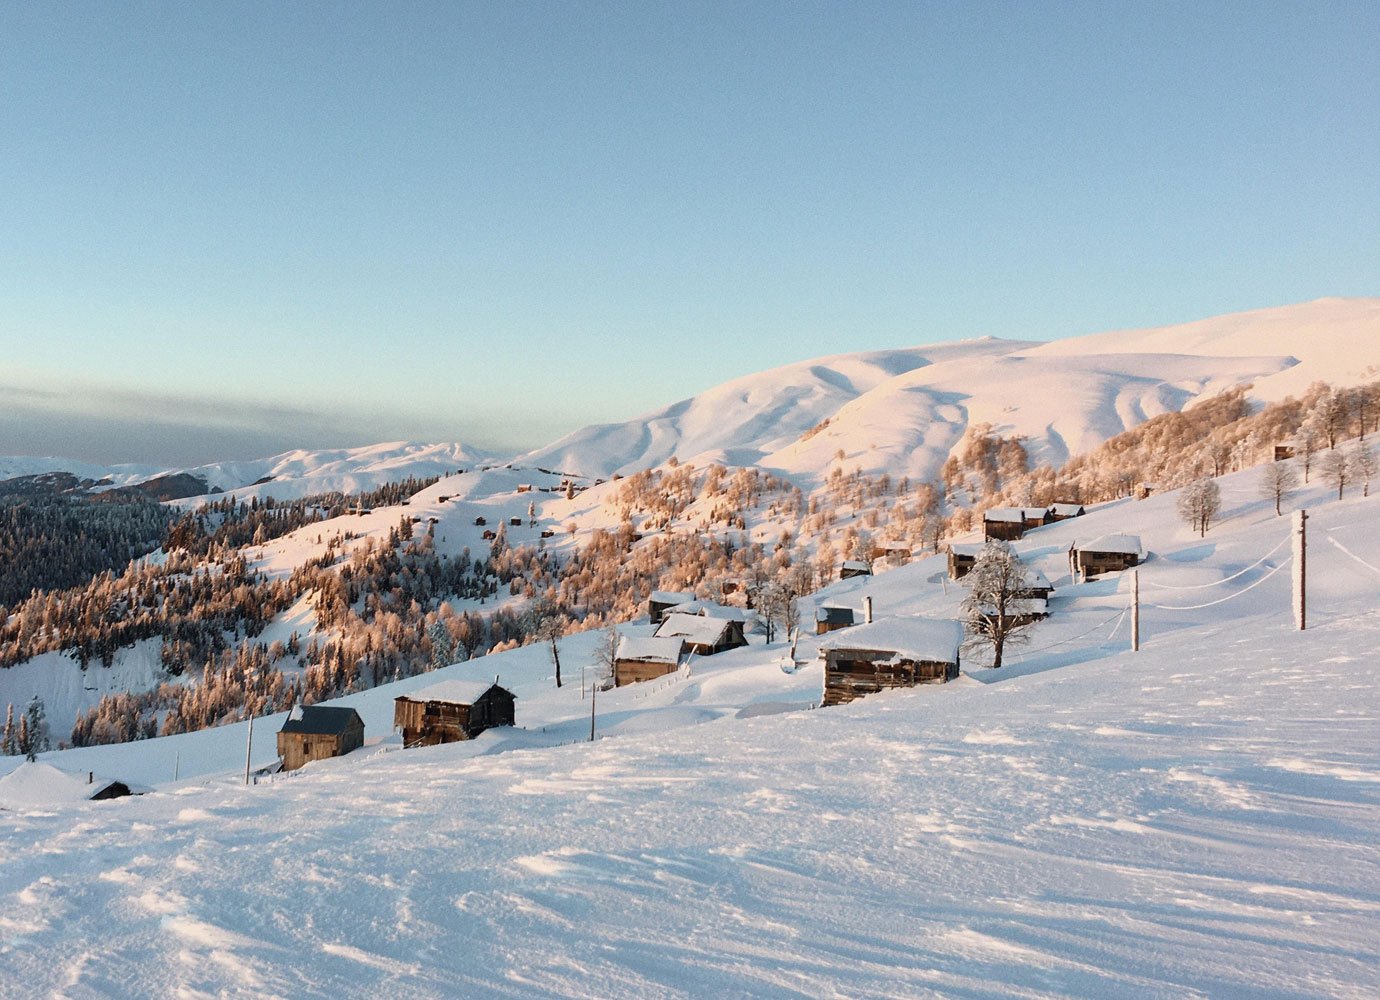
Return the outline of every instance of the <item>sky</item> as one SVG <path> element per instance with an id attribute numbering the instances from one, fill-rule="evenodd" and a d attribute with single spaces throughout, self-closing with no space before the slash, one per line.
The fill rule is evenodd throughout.
<path id="1" fill-rule="evenodd" d="M 626 419 L 743 374 L 818 355 L 984 336 L 1043 339 L 1171 323 L 1326 296 L 1380 295 L 1380 59 L 1380 4 L 536 3 L 241 4 L 0 4 L 0 453 L 180 464 L 395 439 L 458 440 L 497 450 L 535 447 L 587 423 Z"/>

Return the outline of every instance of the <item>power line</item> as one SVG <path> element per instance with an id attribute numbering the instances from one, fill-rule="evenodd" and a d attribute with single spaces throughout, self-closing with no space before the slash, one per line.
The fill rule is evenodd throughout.
<path id="1" fill-rule="evenodd" d="M 1272 556 L 1291 540 L 1291 536 L 1287 535 L 1271 550 L 1254 563 L 1231 575 L 1220 580 L 1198 585 L 1175 586 L 1158 583 L 1151 581 L 1145 581 L 1145 586 L 1161 589 L 1175 591 L 1185 591 L 1205 589 L 1221 585 L 1231 581 L 1258 567 Z"/>

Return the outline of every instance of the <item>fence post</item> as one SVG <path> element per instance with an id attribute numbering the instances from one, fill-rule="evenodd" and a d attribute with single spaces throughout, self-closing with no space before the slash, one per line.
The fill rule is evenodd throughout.
<path id="1" fill-rule="evenodd" d="M 1306 551 L 1307 547 L 1306 524 L 1308 517 L 1306 510 L 1300 508 L 1295 517 L 1295 530 L 1293 536 L 1293 553 L 1295 568 L 1293 580 L 1294 617 L 1298 630 L 1306 630 Z"/>
<path id="2" fill-rule="evenodd" d="M 1132 619 L 1131 623 L 1132 643 L 1132 651 L 1140 651 L 1140 612 L 1139 581 L 1138 568 L 1132 573 Z"/>

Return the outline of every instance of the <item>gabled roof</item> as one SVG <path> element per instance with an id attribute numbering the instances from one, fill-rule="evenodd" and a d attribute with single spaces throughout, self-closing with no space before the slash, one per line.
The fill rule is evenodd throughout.
<path id="1" fill-rule="evenodd" d="M 633 660 L 641 662 L 678 664 L 684 648 L 684 641 L 680 636 L 652 637 L 630 636 L 625 635 L 620 638 L 617 653 L 618 660 Z"/>
<path id="2" fill-rule="evenodd" d="M 1025 589 L 1044 589 L 1053 590 L 1051 582 L 1043 572 L 1034 568 L 1026 567 L 1026 577 L 1027 585 Z"/>
<path id="3" fill-rule="evenodd" d="M 891 651 L 896 659 L 923 662 L 957 663 L 959 648 L 963 638 L 963 627 L 956 621 L 935 619 L 914 615 L 891 617 L 831 634 L 818 646 L 823 653 L 832 650 L 858 650 Z"/>
<path id="4" fill-rule="evenodd" d="M 0 779 L 0 808 L 17 808 L 40 807 L 66 802 L 89 800 L 112 785 L 117 784 L 116 780 L 97 776 L 91 781 L 87 781 L 87 772 L 77 776 L 45 762 L 25 761 L 14 770 Z M 134 791 L 144 791 L 139 787 L 126 782 L 119 782 Z"/>
<path id="5" fill-rule="evenodd" d="M 842 564 L 842 569 L 858 570 L 870 574 L 872 569 L 871 564 L 864 560 L 844 560 Z"/>
<path id="6" fill-rule="evenodd" d="M 852 608 L 826 606 L 816 609 L 816 622 L 834 625 L 853 625 L 855 621 L 855 613 Z"/>
<path id="7" fill-rule="evenodd" d="M 667 609 L 669 613 L 678 613 L 704 615 L 730 621 L 737 621 L 747 623 L 748 613 L 742 609 L 706 600 L 690 600 L 673 606 Z"/>
<path id="8" fill-rule="evenodd" d="M 497 687 L 503 693 L 512 694 L 495 682 L 465 679 L 448 679 L 431 684 L 401 696 L 399 700 L 403 699 L 418 703 L 433 702 L 442 702 L 450 704 L 472 705 L 491 689 Z"/>
<path id="9" fill-rule="evenodd" d="M 362 726 L 362 720 L 355 709 L 341 707 L 310 706 L 295 709 L 281 727 L 280 732 L 328 735 L 334 735 L 344 732 L 354 722 L 359 722 Z"/>
<path id="10" fill-rule="evenodd" d="M 1065 503 L 1055 503 L 1051 505 L 1051 510 L 1058 516 L 1065 517 L 1082 515 L 1085 511 L 1085 507 L 1079 504 Z"/>
<path id="11" fill-rule="evenodd" d="M 984 547 L 984 543 L 953 543 L 948 546 L 950 552 L 956 557 L 975 558 L 980 555 Z"/>
<path id="12" fill-rule="evenodd" d="M 695 599 L 695 593 L 689 592 L 653 591 L 649 599 L 652 603 L 671 605 L 681 604 Z"/>
<path id="13" fill-rule="evenodd" d="M 1007 507 L 994 507 L 984 512 L 984 521 L 990 522 L 1015 523 L 1023 523 L 1025 516 L 1023 508 Z"/>
<path id="14" fill-rule="evenodd" d="M 1074 548 L 1080 552 L 1130 554 L 1138 555 L 1143 551 L 1140 536 L 1121 533 L 1113 533 L 1098 537 L 1087 542 L 1075 542 Z"/>
<path id="15" fill-rule="evenodd" d="M 711 646 L 718 644 L 724 637 L 732 622 L 727 620 L 701 615 L 674 613 L 667 616 L 655 633 L 656 638 L 675 637 L 684 637 L 690 644 Z"/>

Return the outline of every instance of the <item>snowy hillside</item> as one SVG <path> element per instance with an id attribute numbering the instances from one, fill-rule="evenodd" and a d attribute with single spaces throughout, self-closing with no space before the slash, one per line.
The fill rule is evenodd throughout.
<path id="1" fill-rule="evenodd" d="M 1379 500 L 1308 487 L 1293 498 L 1310 509 L 1310 630 L 1299 633 L 1289 619 L 1289 521 L 1258 499 L 1258 470 L 1222 477 L 1223 520 L 1202 539 L 1178 521 L 1173 493 L 1113 504 L 1031 533 L 1017 548 L 1055 583 L 1051 617 L 1000 672 L 969 656 L 961 680 L 809 712 L 822 687 L 815 636 L 802 639 L 793 671 L 783 643 L 703 657 L 667 679 L 599 694 L 596 744 L 578 680 L 598 633 L 564 640 L 566 686 L 556 690 L 544 648 L 528 646 L 340 699 L 364 715 L 368 745 L 354 754 L 257 787 L 236 784 L 245 749 L 243 724 L 171 738 L 45 754 L 44 761 L 70 771 L 161 786 L 155 794 L 110 802 L 24 806 L 0 815 L 0 884 L 5 894 L 0 973 L 39 996 L 696 996 L 1369 997 L 1380 991 L 1380 749 L 1380 632 L 1374 612 L 1380 574 Z M 443 678 L 497 677 L 518 694 L 518 730 L 491 731 L 472 743 L 401 752 L 390 733 L 392 697 Z M 878 616 L 952 614 L 961 594 L 932 557 L 879 576 L 833 583 L 813 600 L 859 606 L 870 595 Z M 1064 555 L 1071 541 L 1112 531 L 1138 533 L 1150 555 L 1141 572 L 1144 648 L 1128 651 L 1128 577 L 1072 582 Z M 254 763 L 271 760 L 278 717 L 256 723 Z"/>
<path id="2" fill-rule="evenodd" d="M 1275 399 L 1300 392 L 1317 379 L 1352 385 L 1380 367 L 1380 299 L 1332 299 L 1211 319 L 1173 327 L 1075 337 L 1044 344 L 988 339 L 887 352 L 822 358 L 748 376 L 628 422 L 589 427 L 517 460 L 601 476 L 659 465 L 673 455 L 684 461 L 754 464 L 791 474 L 804 484 L 820 482 L 840 448 L 849 469 L 925 478 L 933 476 L 968 427 L 985 423 L 1002 436 L 1022 435 L 1035 459 L 1057 464 L 1156 414 L 1180 409 L 1235 384 L 1253 382 L 1257 399 Z"/>

